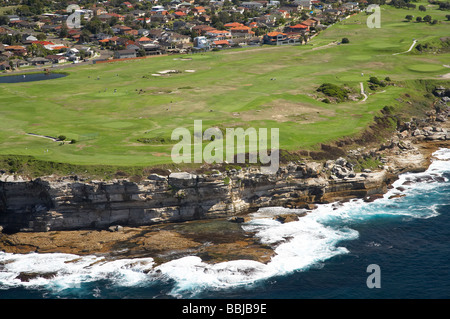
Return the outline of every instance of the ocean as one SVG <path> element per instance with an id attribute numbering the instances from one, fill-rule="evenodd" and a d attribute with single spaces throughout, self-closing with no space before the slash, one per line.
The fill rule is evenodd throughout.
<path id="1" fill-rule="evenodd" d="M 450 295 L 450 149 L 440 149 L 434 153 L 435 158 L 427 171 L 420 173 L 408 173 L 401 175 L 384 197 L 371 202 L 355 199 L 345 203 L 320 204 L 317 209 L 296 221 L 284 224 L 272 219 L 276 214 L 291 211 L 287 208 L 275 207 L 261 209 L 254 213 L 250 221 L 242 224 L 244 230 L 254 232 L 262 242 L 275 247 L 276 255 L 266 264 L 248 260 L 239 260 L 210 264 L 195 256 L 188 256 L 155 266 L 151 257 L 108 261 L 96 256 L 80 256 L 68 254 L 13 254 L 0 252 L 0 299 L 166 299 L 170 298 L 195 299 L 418 299 L 448 299 Z M 370 264 L 378 267 L 376 280 L 379 286 L 370 288 L 368 282 L 374 273 L 368 269 Z M 27 280 L 19 279 L 19 273 L 33 273 Z"/>

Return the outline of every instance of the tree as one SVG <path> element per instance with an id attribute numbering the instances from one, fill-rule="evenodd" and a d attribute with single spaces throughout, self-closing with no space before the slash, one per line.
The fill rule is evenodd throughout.
<path id="1" fill-rule="evenodd" d="M 406 20 L 411 21 L 413 18 L 413 16 L 411 15 L 406 15 L 405 18 Z"/>
<path id="2" fill-rule="evenodd" d="M 420 17 L 416 17 L 416 22 L 421 22 L 422 20 L 422 18 Z"/>
<path id="3" fill-rule="evenodd" d="M 438 23 L 438 19 L 437 21 L 436 19 L 432 21 L 431 24 L 434 25 Z"/>
<path id="4" fill-rule="evenodd" d="M 341 43 L 346 44 L 350 42 L 348 38 L 342 38 Z"/>
<path id="5" fill-rule="evenodd" d="M 426 15 L 423 19 L 424 22 L 431 22 L 432 18 L 430 15 Z"/>
<path id="6" fill-rule="evenodd" d="M 66 140 L 66 136 L 62 135 L 59 135 L 58 138 L 58 140 L 62 141 Z"/>
<path id="7" fill-rule="evenodd" d="M 7 25 L 9 22 L 9 18 L 5 15 L 0 15 L 0 25 Z"/>
<path id="8" fill-rule="evenodd" d="M 419 5 L 419 10 L 425 12 L 426 10 L 425 6 L 423 5 Z"/>
<path id="9" fill-rule="evenodd" d="M 40 41 L 44 41 L 46 39 L 46 35 L 44 33 L 40 33 L 35 37 Z"/>
<path id="10" fill-rule="evenodd" d="M 68 28 L 63 22 L 61 29 L 59 33 L 59 37 L 61 38 L 65 38 L 69 35 Z"/>
<path id="11" fill-rule="evenodd" d="M 447 20 L 450 21 L 450 14 L 448 15 L 446 15 Z"/>

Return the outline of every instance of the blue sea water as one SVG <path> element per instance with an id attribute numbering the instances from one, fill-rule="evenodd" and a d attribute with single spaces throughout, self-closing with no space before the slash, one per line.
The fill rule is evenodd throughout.
<path id="1" fill-rule="evenodd" d="M 246 230 L 255 232 L 262 242 L 274 246 L 276 254 L 268 264 L 245 260 L 232 261 L 211 265 L 194 256 L 188 256 L 154 267 L 152 258 L 127 259 L 107 261 L 95 256 L 82 257 L 66 254 L 30 254 L 20 255 L 0 253 L 0 299 L 28 298 L 47 299 L 63 298 L 104 299 L 129 298 L 262 299 L 398 299 L 448 299 L 450 295 L 450 149 L 441 149 L 434 154 L 436 158 L 426 172 L 404 174 L 394 184 L 392 189 L 381 199 L 368 203 L 358 199 L 343 204 L 337 203 L 322 205 L 298 221 L 282 224 L 271 218 L 277 214 L 288 209 L 276 207 L 261 209 L 252 215 L 252 220 L 242 226 Z M 373 263 L 380 267 L 380 288 L 368 288 L 366 281 L 370 274 L 366 268 Z M 21 272 L 32 272 L 53 275 L 34 278 L 24 283 L 15 277 Z M 396 194 L 407 195 L 403 197 L 389 198 Z"/>

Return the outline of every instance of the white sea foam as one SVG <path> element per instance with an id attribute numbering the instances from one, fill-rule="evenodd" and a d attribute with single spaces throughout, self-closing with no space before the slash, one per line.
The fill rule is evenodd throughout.
<path id="1" fill-rule="evenodd" d="M 444 149 L 435 152 L 435 159 L 426 172 L 401 175 L 384 197 L 370 203 L 357 199 L 344 203 L 321 204 L 313 211 L 293 222 L 283 223 L 276 221 L 273 217 L 281 213 L 304 213 L 306 210 L 295 210 L 278 207 L 263 208 L 251 215 L 252 219 L 243 225 L 244 230 L 254 232 L 261 242 L 273 246 L 276 255 L 266 264 L 250 260 L 237 260 L 213 264 L 209 264 L 194 256 L 185 257 L 165 263 L 153 268 L 153 258 L 124 259 L 109 261 L 97 256 L 81 256 L 66 254 L 16 254 L 0 253 L 0 289 L 18 286 L 31 287 L 43 287 L 55 290 L 74 288 L 85 282 L 107 279 L 120 286 L 144 285 L 157 280 L 170 280 L 175 283 L 171 294 L 180 297 L 188 295 L 194 295 L 205 288 L 214 289 L 253 285 L 261 280 L 298 271 L 304 271 L 314 266 L 319 266 L 325 261 L 335 256 L 348 253 L 345 247 L 340 246 L 343 241 L 358 239 L 358 232 L 350 227 L 356 223 L 364 222 L 372 218 L 429 218 L 437 215 L 439 205 L 426 202 L 426 194 L 433 191 L 438 183 L 442 182 L 443 172 L 450 172 L 450 150 Z M 27 282 L 22 281 L 17 277 L 22 273 L 37 273 L 43 275 L 34 277 Z M 392 195 L 404 193 L 405 197 L 389 199 Z M 50 273 L 54 276 L 44 276 Z"/>
<path id="2" fill-rule="evenodd" d="M 56 290 L 63 290 L 69 288 L 76 288 L 85 282 L 89 282 L 107 278 L 119 285 L 136 285 L 146 278 L 145 271 L 152 268 L 153 264 L 153 258 L 124 259 L 109 261 L 97 256 L 80 256 L 71 254 L 53 253 L 49 253 L 41 254 L 37 253 L 21 254 L 15 254 L 0 252 L 0 289 L 4 289 L 21 286 L 32 288 L 43 287 L 50 287 Z M 21 279 L 24 275 L 30 277 L 25 280 Z"/>

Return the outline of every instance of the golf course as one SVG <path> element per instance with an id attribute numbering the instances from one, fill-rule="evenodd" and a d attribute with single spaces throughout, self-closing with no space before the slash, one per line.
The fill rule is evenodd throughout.
<path id="1" fill-rule="evenodd" d="M 408 51 L 416 39 L 418 44 L 450 36 L 450 22 L 445 17 L 448 12 L 438 10 L 438 6 L 423 2 L 432 18 L 438 20 L 437 24 L 404 20 L 406 15 L 421 16 L 426 15 L 417 9 L 397 9 L 391 6 L 381 6 L 381 28 L 367 28 L 366 21 L 368 16 L 364 11 L 327 28 L 305 45 L 293 46 L 267 46 L 183 55 L 172 55 L 110 63 L 93 64 L 65 69 L 66 77 L 44 81 L 0 84 L 0 156 L 27 156 L 36 160 L 77 165 L 108 165 L 118 167 L 148 167 L 172 163 L 171 149 L 178 141 L 171 141 L 172 130 L 179 128 L 193 130 L 194 120 L 203 120 L 203 128 L 279 128 L 279 148 L 290 151 L 301 149 L 315 150 L 322 143 L 329 143 L 344 137 L 357 135 L 370 125 L 381 109 L 387 105 L 400 109 L 407 106 L 407 101 L 428 103 L 420 80 L 444 81 L 450 70 L 450 53 Z M 325 96 L 317 90 L 324 82 L 347 88 L 349 98 L 339 102 L 324 103 Z M 386 86 L 374 91 L 368 88 L 369 77 L 391 80 Z M 55 137 L 66 136 L 64 143 L 36 135 Z M 349 38 L 349 43 L 337 44 L 344 38 Z M 367 97 L 365 101 L 361 89 L 361 82 Z"/>

